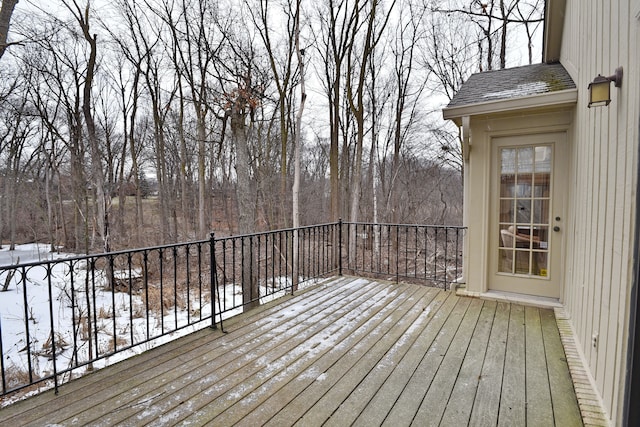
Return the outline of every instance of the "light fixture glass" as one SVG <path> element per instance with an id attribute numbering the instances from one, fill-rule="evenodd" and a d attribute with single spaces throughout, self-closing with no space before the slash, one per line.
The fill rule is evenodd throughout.
<path id="1" fill-rule="evenodd" d="M 609 77 L 605 77 L 599 74 L 588 86 L 589 92 L 589 100 L 588 107 L 608 106 L 611 100 L 610 93 L 610 83 L 614 81 L 615 87 L 621 87 L 622 83 L 623 70 L 621 66 L 615 70 L 615 74 Z"/>
<path id="2" fill-rule="evenodd" d="M 610 80 L 605 77 L 598 75 L 593 82 L 589 84 L 589 102 L 588 107 L 608 106 L 610 102 Z"/>

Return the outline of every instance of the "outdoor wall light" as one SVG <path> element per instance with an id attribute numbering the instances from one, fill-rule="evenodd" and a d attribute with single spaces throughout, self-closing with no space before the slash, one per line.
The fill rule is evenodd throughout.
<path id="1" fill-rule="evenodd" d="M 613 76 L 605 77 L 599 74 L 588 86 L 589 92 L 589 101 L 588 106 L 589 108 L 599 106 L 608 106 L 611 100 L 610 97 L 610 83 L 614 82 L 615 87 L 621 87 L 623 75 L 623 67 L 617 67 Z"/>

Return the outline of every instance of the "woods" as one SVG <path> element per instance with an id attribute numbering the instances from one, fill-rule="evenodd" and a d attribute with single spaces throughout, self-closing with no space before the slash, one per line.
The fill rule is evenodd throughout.
<path id="1" fill-rule="evenodd" d="M 439 112 L 470 73 L 536 61 L 541 39 L 542 0 L 449 1 L 421 0 L 330 0 L 321 3 L 302 0 L 115 0 L 57 0 L 45 6 L 29 1 L 2 0 L 0 19 L 0 245 L 30 241 L 45 241 L 69 251 L 84 253 L 205 238 L 214 229 L 219 236 L 338 220 L 457 225 L 461 219 L 463 162 L 457 129 L 444 123 Z"/>

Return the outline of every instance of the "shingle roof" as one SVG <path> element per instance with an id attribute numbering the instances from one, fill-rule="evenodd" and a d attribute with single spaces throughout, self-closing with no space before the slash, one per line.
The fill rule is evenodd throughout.
<path id="1" fill-rule="evenodd" d="M 566 70 L 559 62 L 550 64 L 537 64 L 506 69 L 483 72 L 470 76 L 450 102 L 446 108 L 456 107 L 492 101 L 513 99 L 532 95 L 541 94 L 576 88 L 575 84 Z"/>

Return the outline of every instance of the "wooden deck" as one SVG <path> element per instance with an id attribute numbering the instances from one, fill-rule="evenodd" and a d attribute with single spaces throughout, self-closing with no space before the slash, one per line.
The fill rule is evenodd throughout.
<path id="1" fill-rule="evenodd" d="M 52 390 L 0 410 L 0 425 L 154 425 L 273 425 L 327 425 L 340 426 L 407 425 L 566 426 L 583 425 L 553 311 L 457 296 L 453 293 L 415 285 L 392 284 L 342 276 L 225 322 L 226 335 L 217 330 L 205 329 L 61 386 L 57 397 Z"/>

